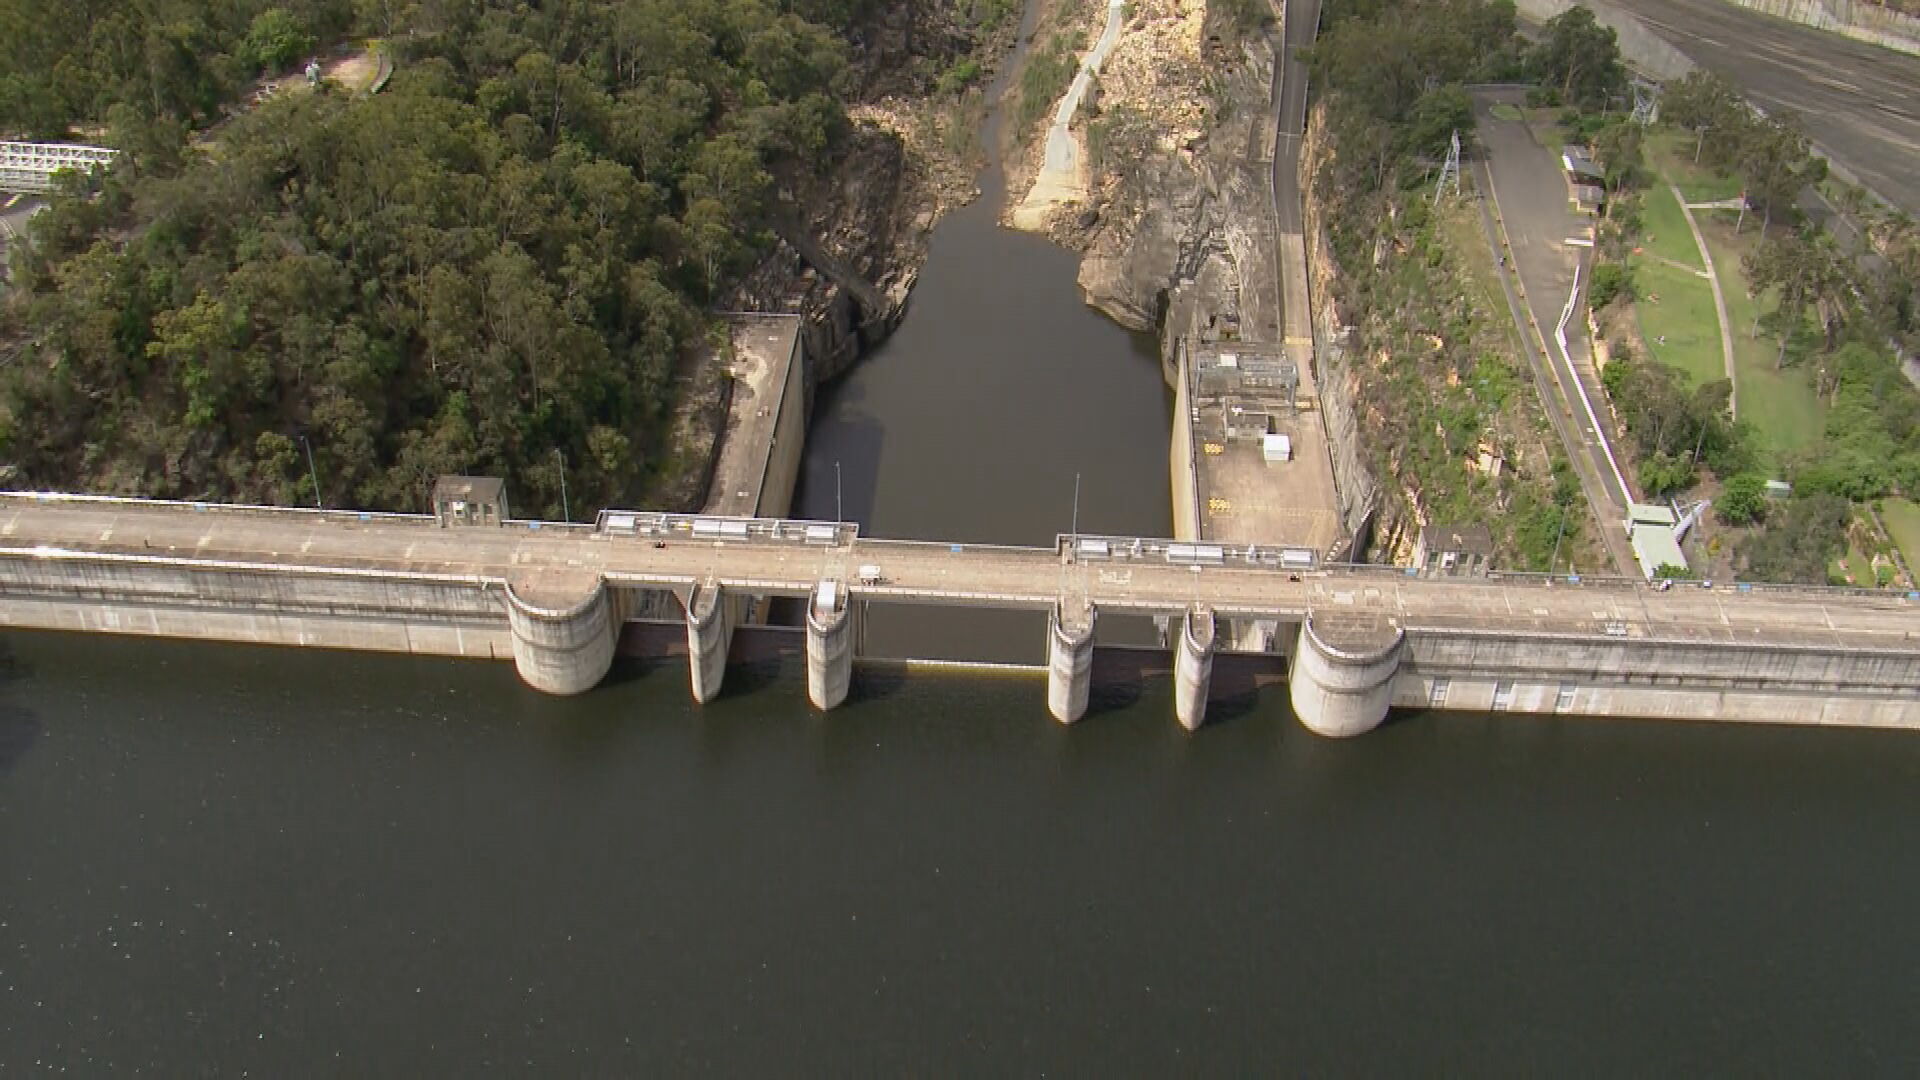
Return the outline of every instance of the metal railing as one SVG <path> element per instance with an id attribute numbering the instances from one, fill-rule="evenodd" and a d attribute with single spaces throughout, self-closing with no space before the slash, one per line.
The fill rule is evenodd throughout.
<path id="1" fill-rule="evenodd" d="M 0 141 L 0 190 L 39 193 L 56 191 L 56 174 L 66 171 L 86 171 L 110 165 L 119 152 L 113 149 L 75 144 L 37 143 Z"/>
<path id="2" fill-rule="evenodd" d="M 1435 585 L 1487 586 L 1653 591 L 1657 586 L 1638 577 L 1493 571 L 1482 577 L 1425 577 L 1415 568 L 1376 564 L 1327 562 L 1308 548 L 1279 545 L 1198 543 L 1171 539 L 1059 533 L 1052 547 L 862 538 L 857 523 L 792 519 L 714 516 L 645 511 L 602 510 L 592 524 L 510 519 L 503 527 L 610 538 L 624 537 L 699 542 L 738 542 L 835 549 L 882 559 L 888 550 L 1055 560 L 1075 563 L 1120 565 L 1152 563 L 1241 572 L 1278 573 L 1316 578 L 1345 577 L 1384 581 L 1415 579 Z M 233 516 L 292 517 L 325 524 L 437 528 L 437 520 L 431 515 L 151 499 L 60 492 L 0 491 L 0 511 L 10 502 L 94 504 L 147 512 L 172 511 Z M 1901 591 L 1814 585 L 1723 582 L 1710 584 L 1715 595 L 1761 594 L 1833 601 L 1874 601 L 1920 605 L 1920 590 Z M 1675 580 L 1668 587 L 1675 589 L 1707 588 L 1707 582 Z"/>

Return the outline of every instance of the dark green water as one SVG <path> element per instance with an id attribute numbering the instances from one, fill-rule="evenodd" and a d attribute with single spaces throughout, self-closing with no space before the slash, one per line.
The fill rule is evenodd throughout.
<path id="1" fill-rule="evenodd" d="M 1046 720 L 1038 681 L 864 675 L 843 711 L 811 715 L 797 672 L 738 671 L 724 700 L 695 711 L 679 669 L 624 667 L 614 685 L 577 700 L 540 698 L 501 665 L 14 633 L 0 699 L 0 1070 L 308 1075 L 464 1073 L 476 1067 L 590 1074 L 1166 1074 L 1180 1072 L 1909 1073 L 1915 1068 L 1920 739 L 1886 734 L 1436 715 L 1410 717 L 1351 743 L 1316 740 L 1293 724 L 1277 691 L 1193 737 L 1179 732 L 1163 682 L 1066 730 Z"/>

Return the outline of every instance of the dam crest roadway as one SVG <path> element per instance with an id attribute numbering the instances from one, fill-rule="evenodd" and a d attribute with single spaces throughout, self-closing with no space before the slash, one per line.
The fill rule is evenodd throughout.
<path id="1" fill-rule="evenodd" d="M 523 680 L 546 693 L 584 693 L 609 671 L 620 629 L 652 597 L 671 592 L 684 607 L 695 698 L 717 694 L 732 628 L 764 597 L 805 599 L 809 698 L 823 710 L 845 699 L 866 605 L 897 603 L 1048 612 L 1048 701 L 1056 718 L 1070 723 L 1083 713 L 1098 614 L 1150 615 L 1174 622 L 1180 720 L 1191 728 L 1203 721 L 1216 618 L 1265 622 L 1290 663 L 1289 694 L 1303 725 L 1326 735 L 1354 735 L 1377 727 L 1391 707 L 1920 727 L 1920 595 L 1766 586 L 1656 588 L 1635 580 L 1506 575 L 1429 580 L 1392 567 L 1325 564 L 1309 549 L 1064 535 L 1050 549 L 865 538 L 849 523 L 604 511 L 594 525 L 508 520 L 463 525 L 441 517 L 170 502 L 50 493 L 0 493 L 0 625 L 515 660 Z"/>

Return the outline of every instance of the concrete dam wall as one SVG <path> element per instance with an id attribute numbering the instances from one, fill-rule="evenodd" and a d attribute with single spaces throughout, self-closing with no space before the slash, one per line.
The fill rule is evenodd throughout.
<path id="1" fill-rule="evenodd" d="M 1179 719 L 1191 729 L 1205 720 L 1214 653 L 1233 648 L 1216 633 L 1216 613 L 1269 621 L 1292 646 L 1288 692 L 1302 724 L 1325 736 L 1368 732 L 1398 708 L 1920 728 L 1920 597 L 1827 600 L 1792 592 L 1725 595 L 1694 589 L 1657 593 L 1632 586 L 1422 582 L 1388 570 L 1330 567 L 1303 574 L 1240 568 L 1235 555 L 1217 568 L 1144 562 L 1086 581 L 1101 596 L 1059 594 L 1049 629 L 1048 702 L 1063 723 L 1085 712 L 1097 608 L 1180 619 L 1175 670 Z M 948 550 L 948 545 L 846 539 L 829 549 L 673 540 L 668 549 L 579 526 L 446 531 L 421 518 L 363 525 L 317 512 L 197 512 L 182 506 L 182 520 L 284 518 L 313 523 L 316 554 L 336 525 L 342 544 L 378 530 L 414 554 L 508 544 L 494 572 L 423 573 L 348 562 L 323 566 L 175 553 L 81 550 L 76 542 L 0 548 L 0 626 L 511 660 L 527 685 L 554 695 L 588 692 L 608 673 L 622 628 L 648 593 L 671 596 L 685 624 L 691 693 L 702 702 L 721 692 L 731 631 L 756 596 L 812 591 L 805 633 L 809 697 L 822 710 L 838 706 L 848 695 L 861 613 L 869 603 L 943 603 L 1028 610 L 1053 592 L 1072 548 Z M 942 584 L 971 564 L 1006 584 L 957 592 Z M 834 581 L 842 561 L 883 565 L 885 577 Z M 1612 608 L 1605 626 L 1587 626 L 1586 614 Z M 637 560 L 662 562 L 661 569 L 636 573 Z"/>
<path id="2" fill-rule="evenodd" d="M 89 554 L 44 552 L 29 558 L 0 557 L 0 626 L 35 628 L 507 660 L 514 654 L 502 583 L 468 577 L 312 570 Z"/>

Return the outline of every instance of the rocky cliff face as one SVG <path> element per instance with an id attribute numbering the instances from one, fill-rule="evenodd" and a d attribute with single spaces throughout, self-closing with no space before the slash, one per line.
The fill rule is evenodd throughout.
<path id="1" fill-rule="evenodd" d="M 1337 271 L 1330 250 L 1324 215 L 1313 180 L 1331 152 L 1319 108 L 1311 111 L 1301 152 L 1301 189 L 1304 194 L 1304 228 L 1317 349 L 1316 363 L 1321 406 L 1326 425 L 1344 522 L 1356 540 L 1356 559 L 1367 555 L 1369 542 L 1384 539 L 1391 544 L 1392 524 L 1374 520 L 1382 505 L 1380 484 L 1365 458 L 1359 397 L 1359 377 L 1350 363 L 1348 322 L 1339 305 L 1335 285 Z"/>
<path id="2" fill-rule="evenodd" d="M 829 176 L 794 193 L 793 204 L 806 210 L 801 226 L 821 247 L 888 296 L 905 298 L 925 258 L 934 217 L 932 197 L 918 181 L 900 138 L 872 126 L 855 130 L 843 160 Z M 844 372 L 872 342 L 862 340 L 860 307 L 846 289 L 826 278 L 787 243 L 776 241 L 774 248 L 741 283 L 729 306 L 744 310 L 796 312 L 807 316 L 806 340 L 810 386 Z"/>
<path id="3" fill-rule="evenodd" d="M 1086 302 L 1132 330 L 1160 330 L 1169 374 L 1173 344 L 1182 336 L 1276 340 L 1280 330 L 1274 279 L 1271 194 L 1268 179 L 1272 152 L 1269 106 L 1274 55 L 1264 39 L 1251 39 L 1215 71 L 1213 108 L 1204 134 L 1183 144 L 1161 148 L 1123 166 L 1096 206 L 1055 230 L 1056 237 L 1086 250 L 1078 278 Z"/>

